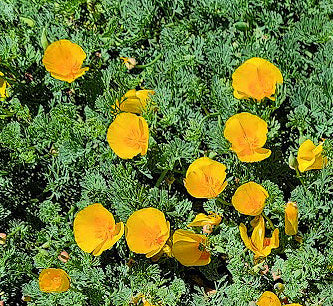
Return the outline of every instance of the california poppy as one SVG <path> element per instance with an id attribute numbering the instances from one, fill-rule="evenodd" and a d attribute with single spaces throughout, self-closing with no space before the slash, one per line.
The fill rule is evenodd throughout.
<path id="1" fill-rule="evenodd" d="M 205 235 L 196 234 L 190 231 L 179 229 L 174 232 L 173 237 L 172 254 L 182 265 L 187 266 L 201 266 L 206 265 L 210 263 L 210 254 L 207 248 L 208 244 L 208 239 Z"/>
<path id="2" fill-rule="evenodd" d="M 261 296 L 257 302 L 256 304 L 259 306 L 280 306 L 282 305 L 279 299 L 274 293 L 269 291 L 265 291 Z M 301 305 L 297 303 L 294 303 L 285 305 L 286 306 L 301 306 Z"/>
<path id="3" fill-rule="evenodd" d="M 125 159 L 130 159 L 139 154 L 144 155 L 147 153 L 149 136 L 149 132 L 148 125 L 144 118 L 130 113 L 120 113 L 111 124 L 107 132 L 107 140 L 111 148 L 120 158 Z"/>
<path id="4" fill-rule="evenodd" d="M 120 222 L 116 224 L 113 215 L 99 203 L 98 203 L 87 206 L 76 215 L 74 222 L 74 232 L 75 240 L 78 245 L 84 252 L 91 253 L 96 256 L 100 255 L 104 251 L 111 248 L 121 237 L 124 232 L 124 224 Z"/>
<path id="5" fill-rule="evenodd" d="M 8 97 L 8 92 L 7 90 L 10 85 L 9 84 L 5 79 L 1 77 L 2 76 L 4 76 L 4 74 L 0 71 L 0 100 L 5 99 L 3 98 Z"/>
<path id="6" fill-rule="evenodd" d="M 128 219 L 126 223 L 126 228 L 125 235 L 128 246 L 130 250 L 136 253 L 142 254 L 146 254 L 146 257 L 149 258 L 159 253 L 164 246 L 170 235 L 170 223 L 166 219 L 164 213 L 159 210 L 155 208 L 149 207 L 151 208 L 144 208 L 134 212 Z"/>
<path id="7" fill-rule="evenodd" d="M 60 269 L 51 268 L 47 268 L 47 269 L 42 270 L 39 276 L 39 287 L 41 291 L 46 292 L 64 292 L 68 290 L 70 286 L 70 278 L 66 272 L 64 270 Z"/>
<path id="8" fill-rule="evenodd" d="M 240 66 L 236 69 L 232 76 L 233 81 L 232 85 L 234 89 L 234 94 L 235 98 L 240 99 L 245 99 L 252 98 L 259 101 L 266 97 L 272 100 L 276 100 L 274 96 L 276 89 L 276 84 L 278 83 L 283 84 L 283 79 L 282 75 L 280 71 L 275 65 L 264 59 L 255 57 L 246 61 Z"/>
<path id="9" fill-rule="evenodd" d="M 288 235 L 296 235 L 298 231 L 298 208 L 296 202 L 288 202 L 285 207 L 285 233 Z"/>
<path id="10" fill-rule="evenodd" d="M 189 167 L 186 173 L 186 177 L 184 181 L 184 184 L 189 194 L 197 198 L 212 198 L 216 197 L 224 190 L 228 183 L 225 181 L 226 175 L 226 166 L 219 162 L 213 160 L 207 157 L 202 157 L 195 160 Z"/>
<path id="11" fill-rule="evenodd" d="M 143 110 L 146 110 L 148 101 L 150 100 L 150 96 L 156 93 L 152 90 L 137 90 L 133 89 L 128 91 L 127 91 L 125 95 L 121 98 L 121 101 L 116 100 L 116 106 L 114 106 L 124 112 L 134 113 L 141 114 Z"/>
<path id="12" fill-rule="evenodd" d="M 269 195 L 265 188 L 258 184 L 254 182 L 248 182 L 238 187 L 232 198 L 232 204 L 236 210 L 243 214 L 253 216 L 260 215 L 263 210 L 266 204 L 265 202 Z"/>
<path id="13" fill-rule="evenodd" d="M 316 147 L 312 141 L 308 139 L 302 143 L 298 150 L 297 160 L 298 164 L 298 168 L 300 172 L 303 172 L 314 169 L 322 169 L 327 163 L 327 158 L 322 156 L 323 147 L 323 143 L 318 144 Z"/>
<path id="14" fill-rule="evenodd" d="M 191 223 L 186 226 L 191 227 L 203 227 L 203 232 L 208 234 L 212 232 L 214 226 L 220 224 L 222 218 L 219 215 L 211 213 L 208 215 L 202 214 L 204 213 L 200 213 L 196 215 L 194 220 Z"/>
<path id="15" fill-rule="evenodd" d="M 232 145 L 230 149 L 236 153 L 239 159 L 243 162 L 257 162 L 267 158 L 271 155 L 271 150 L 263 148 L 264 144 L 266 143 L 268 130 L 267 127 L 267 123 L 263 120 L 255 115 L 248 113 L 245 112 L 234 115 L 227 120 L 224 131 L 224 136 Z"/>
<path id="16" fill-rule="evenodd" d="M 81 68 L 82 64 L 86 57 L 86 55 L 82 48 L 78 45 L 68 40 L 62 39 L 63 40 L 56 41 L 52 43 L 46 48 L 43 59 L 43 63 L 47 71 L 49 71 L 54 78 L 71 83 L 76 79 L 84 74 L 90 69 L 87 67 Z"/>
<path id="17" fill-rule="evenodd" d="M 275 228 L 272 234 L 272 238 L 265 238 L 265 223 L 263 218 L 261 215 L 256 217 L 251 223 L 253 230 L 251 238 L 248 237 L 247 232 L 246 226 L 242 223 L 240 224 L 239 228 L 242 239 L 246 247 L 254 253 L 255 258 L 263 257 L 267 257 L 271 252 L 273 248 L 279 248 L 279 230 Z"/>

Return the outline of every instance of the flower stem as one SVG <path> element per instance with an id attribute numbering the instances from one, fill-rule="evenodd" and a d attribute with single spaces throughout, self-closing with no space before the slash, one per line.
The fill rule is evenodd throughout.
<path id="1" fill-rule="evenodd" d="M 216 198 L 216 202 L 217 201 L 225 205 L 232 206 L 232 204 L 223 200 L 220 198 Z"/>
<path id="2" fill-rule="evenodd" d="M 273 223 L 269 217 L 263 212 L 262 211 L 262 216 L 266 219 L 269 225 L 269 228 L 273 230 L 274 230 L 274 226 Z"/>
<path id="3" fill-rule="evenodd" d="M 150 63 L 142 65 L 136 65 L 135 68 L 137 68 L 142 69 L 152 65 L 156 62 L 161 58 L 163 54 L 161 53 L 154 58 L 156 59 L 153 59 Z"/>
<path id="4" fill-rule="evenodd" d="M 165 169 L 160 175 L 160 176 L 157 181 L 155 185 L 155 187 L 159 187 L 163 180 L 169 170 L 167 169 Z"/>

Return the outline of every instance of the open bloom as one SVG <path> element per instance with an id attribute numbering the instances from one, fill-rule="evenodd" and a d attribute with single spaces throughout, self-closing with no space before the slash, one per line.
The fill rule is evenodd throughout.
<path id="1" fill-rule="evenodd" d="M 226 166 L 222 164 L 207 157 L 202 157 L 195 160 L 189 167 L 186 173 L 186 177 L 184 181 L 185 186 L 189 194 L 197 198 L 213 198 L 218 196 L 225 188 L 227 184 L 225 180 L 226 176 Z"/>
<path id="2" fill-rule="evenodd" d="M 250 250 L 255 253 L 255 258 L 263 257 L 267 257 L 271 252 L 273 248 L 279 248 L 279 230 L 275 228 L 272 234 L 272 238 L 265 238 L 265 223 L 263 217 L 260 215 L 255 218 L 251 223 L 253 231 L 250 239 L 248 236 L 246 227 L 242 222 L 239 226 L 241 237 L 246 247 Z"/>
<path id="3" fill-rule="evenodd" d="M 84 252 L 91 253 L 96 256 L 100 255 L 104 251 L 111 248 L 121 237 L 124 232 L 124 224 L 120 222 L 116 224 L 113 215 L 99 203 L 98 203 L 87 206 L 76 215 L 74 222 L 74 232 L 75 240 L 78 245 Z"/>
<path id="4" fill-rule="evenodd" d="M 208 215 L 202 214 L 204 213 L 199 213 L 191 223 L 186 226 L 190 227 L 194 227 L 198 226 L 199 227 L 203 227 L 203 231 L 208 234 L 212 232 L 214 226 L 220 224 L 221 220 L 221 216 L 212 213 Z"/>
<path id="5" fill-rule="evenodd" d="M 70 278 L 66 272 L 64 270 L 60 269 L 51 268 L 47 268 L 47 269 L 42 270 L 39 276 L 39 287 L 41 291 L 46 292 L 64 292 L 68 290 L 70 286 Z"/>
<path id="6" fill-rule="evenodd" d="M 298 164 L 299 172 L 303 172 L 314 169 L 321 169 L 325 166 L 327 162 L 327 158 L 322 156 L 323 147 L 323 143 L 321 143 L 317 146 L 316 147 L 312 141 L 308 139 L 302 143 L 298 150 L 297 160 Z"/>
<path id="7" fill-rule="evenodd" d="M 130 113 L 120 113 L 111 124 L 107 132 L 107 140 L 111 148 L 120 158 L 125 159 L 130 159 L 139 154 L 144 155 L 147 153 L 149 136 L 149 132 L 148 125 L 144 118 Z"/>
<path id="8" fill-rule="evenodd" d="M 7 87 L 8 88 L 10 86 L 8 82 L 3 78 L 1 76 L 5 75 L 0 71 L 0 100 L 5 99 L 3 98 L 8 97 Z"/>
<path id="9" fill-rule="evenodd" d="M 280 306 L 282 305 L 279 299 L 274 293 L 269 291 L 265 291 L 261 296 L 257 302 L 256 304 L 259 306 Z M 297 303 L 294 303 L 285 305 L 286 306 L 301 306 L 301 305 Z"/>
<path id="10" fill-rule="evenodd" d="M 260 215 L 263 210 L 266 204 L 265 202 L 269 195 L 265 188 L 258 184 L 254 182 L 248 182 L 238 187 L 232 198 L 232 204 L 236 210 L 243 214 L 253 216 Z"/>
<path id="11" fill-rule="evenodd" d="M 126 92 L 126 93 L 121 99 L 120 105 L 118 100 L 116 100 L 116 108 L 121 109 L 119 110 L 125 112 L 141 114 L 144 109 L 145 111 L 147 107 L 147 103 L 149 102 L 151 94 L 152 95 L 156 93 L 152 90 L 137 90 L 133 89 Z"/>
<path id="12" fill-rule="evenodd" d="M 255 57 L 246 61 L 240 66 L 236 69 L 232 76 L 233 81 L 232 85 L 234 89 L 234 94 L 235 98 L 240 99 L 245 99 L 252 98 L 259 101 L 266 97 L 272 100 L 276 100 L 273 96 L 276 90 L 276 84 L 278 83 L 283 84 L 283 79 L 282 75 L 280 71 L 275 65 L 264 59 Z"/>
<path id="13" fill-rule="evenodd" d="M 144 208 L 134 212 L 129 218 L 126 223 L 126 231 L 125 235 L 128 246 L 130 250 L 136 253 L 142 254 L 146 254 L 146 257 L 149 258 L 157 254 L 164 246 L 168 239 L 170 235 L 170 225 L 169 221 L 166 221 L 164 213 L 159 210 L 155 208 Z"/>
<path id="14" fill-rule="evenodd" d="M 234 115 L 227 120 L 224 131 L 224 136 L 232 145 L 230 149 L 236 153 L 239 159 L 243 162 L 255 162 L 260 161 L 269 157 L 272 152 L 268 149 L 263 148 L 264 144 L 266 143 L 268 130 L 266 122 L 257 116 L 246 112 L 244 112 Z"/>
<path id="15" fill-rule="evenodd" d="M 187 266 L 201 266 L 206 265 L 210 263 L 210 254 L 207 248 L 208 242 L 208 238 L 203 235 L 192 233 L 194 232 L 179 229 L 174 232 L 173 237 L 173 242 L 172 251 L 173 255 L 182 265 Z"/>
<path id="16" fill-rule="evenodd" d="M 78 45 L 68 40 L 63 39 L 52 43 L 46 48 L 45 53 L 43 59 L 43 63 L 47 71 L 49 71 L 54 78 L 71 83 L 76 79 L 84 74 L 89 68 L 87 67 L 81 68 L 82 64 L 86 57 L 86 55 L 82 48 Z"/>
<path id="17" fill-rule="evenodd" d="M 285 233 L 288 235 L 296 235 L 298 231 L 298 208 L 296 202 L 288 202 L 285 207 Z"/>

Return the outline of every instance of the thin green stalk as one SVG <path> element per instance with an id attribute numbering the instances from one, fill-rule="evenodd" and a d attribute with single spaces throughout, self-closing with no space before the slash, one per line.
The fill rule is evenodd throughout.
<path id="1" fill-rule="evenodd" d="M 263 212 L 262 211 L 262 216 L 265 218 L 269 225 L 269 228 L 273 230 L 274 230 L 274 225 L 270 218 Z"/>
<path id="2" fill-rule="evenodd" d="M 216 198 L 216 202 L 217 201 L 223 204 L 228 206 L 232 206 L 232 204 L 223 200 L 220 198 Z"/>
<path id="3" fill-rule="evenodd" d="M 157 181 L 155 185 L 155 187 L 159 187 L 162 182 L 168 171 L 167 168 L 165 171 L 164 169 Z"/>
<path id="4" fill-rule="evenodd" d="M 142 69 L 152 65 L 156 62 L 161 58 L 163 54 L 161 52 L 160 54 L 156 56 L 156 58 L 149 63 L 148 64 L 140 65 L 136 65 L 135 68 L 137 68 Z"/>

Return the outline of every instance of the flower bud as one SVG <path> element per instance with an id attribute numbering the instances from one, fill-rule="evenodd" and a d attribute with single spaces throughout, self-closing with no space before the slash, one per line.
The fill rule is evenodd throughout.
<path id="1" fill-rule="evenodd" d="M 67 263 L 69 259 L 69 255 L 66 251 L 62 251 L 58 257 L 58 259 L 64 263 Z"/>
<path id="2" fill-rule="evenodd" d="M 6 242 L 7 235 L 4 233 L 0 233 L 0 244 L 5 244 Z"/>
<path id="3" fill-rule="evenodd" d="M 296 235 L 298 231 L 298 208 L 296 202 L 288 202 L 285 207 L 285 233 L 288 235 Z"/>

